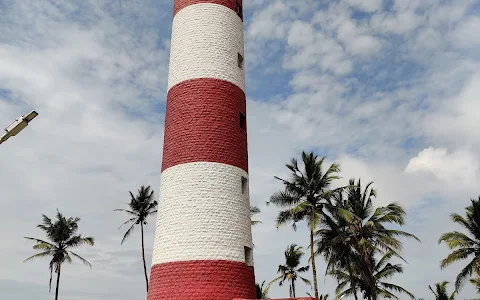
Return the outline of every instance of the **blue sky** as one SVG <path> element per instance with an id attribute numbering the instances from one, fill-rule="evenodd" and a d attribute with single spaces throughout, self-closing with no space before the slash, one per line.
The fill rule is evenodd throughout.
<path id="1" fill-rule="evenodd" d="M 480 31 L 480 5 L 474 0 L 341 0 L 324 2 L 313 0 L 249 0 L 244 3 L 251 199 L 263 211 L 258 217 L 263 223 L 254 228 L 256 278 L 258 282 L 274 278 L 287 244 L 296 243 L 306 247 L 309 237 L 303 226 L 295 233 L 288 227 L 276 230 L 273 221 L 278 210 L 264 205 L 270 194 L 282 187 L 272 177 L 288 175 L 284 164 L 303 150 L 313 150 L 342 165 L 342 183 L 353 177 L 375 182 L 380 206 L 396 200 L 408 209 L 407 230 L 418 235 L 423 243 L 405 241 L 405 272 L 392 280 L 412 291 L 418 298 L 431 298 L 427 285 L 446 280 L 453 282 L 461 264 L 441 271 L 438 263 L 449 251 L 436 243 L 440 234 L 454 228 L 448 218 L 450 211 L 462 212 L 469 199 L 480 195 L 480 126 L 477 118 L 480 107 L 480 40 L 476 37 Z M 172 10 L 173 1 L 37 1 L 33 2 L 0 0 L 0 121 L 6 126 L 18 116 L 34 109 L 41 114 L 24 132 L 0 146 L 1 233 L 0 256 L 0 295 L 7 299 L 51 299 L 54 295 L 48 293 L 48 260 L 22 264 L 33 251 L 23 236 L 42 236 L 36 226 L 41 220 L 41 214 L 53 215 L 57 207 L 67 215 L 80 216 L 80 230 L 97 238 L 95 247 L 78 250 L 95 267 L 91 270 L 78 263 L 67 266 L 62 274 L 61 294 L 64 299 L 132 299 L 145 296 L 138 233 L 120 247 L 122 232 L 116 230 L 126 217 L 112 211 L 128 202 L 128 190 L 134 191 L 142 184 L 150 184 L 155 191 L 159 189 Z M 320 293 L 334 294 L 335 281 L 323 278 L 324 262 L 318 260 Z M 147 256 L 150 261 L 155 219 L 151 219 L 146 235 Z M 273 287 L 270 297 L 288 296 L 288 287 Z M 475 298 L 474 289 L 467 285 L 457 299 Z M 300 283 L 297 289 L 302 296 L 310 290 Z"/>

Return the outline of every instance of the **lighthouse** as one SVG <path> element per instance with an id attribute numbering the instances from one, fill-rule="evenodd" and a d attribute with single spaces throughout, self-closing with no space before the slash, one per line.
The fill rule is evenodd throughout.
<path id="1" fill-rule="evenodd" d="M 171 43 L 160 192 L 148 295 L 147 300 L 224 300 L 256 298 L 251 233 L 247 143 L 243 19 L 242 0 L 174 0 L 174 8 Z"/>

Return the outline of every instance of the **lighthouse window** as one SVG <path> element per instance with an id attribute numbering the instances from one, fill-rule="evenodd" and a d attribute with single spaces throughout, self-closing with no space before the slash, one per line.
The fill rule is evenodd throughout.
<path id="1" fill-rule="evenodd" d="M 241 5 L 237 0 L 236 5 L 236 10 L 237 16 L 238 14 L 241 19 L 243 17 L 242 12 L 242 7 Z"/>
<path id="2" fill-rule="evenodd" d="M 253 266 L 253 254 L 252 249 L 246 246 L 244 247 L 245 257 L 245 263 L 250 266 Z"/>
<path id="3" fill-rule="evenodd" d="M 238 54 L 238 67 L 241 69 L 243 69 L 244 64 L 244 60 L 243 56 L 239 53 Z"/>
<path id="4" fill-rule="evenodd" d="M 244 114 L 240 113 L 240 127 L 244 130 L 246 130 L 246 118 Z"/>
<path id="5" fill-rule="evenodd" d="M 247 191 L 247 178 L 246 178 L 242 176 L 241 179 L 241 186 L 242 194 L 245 194 Z"/>

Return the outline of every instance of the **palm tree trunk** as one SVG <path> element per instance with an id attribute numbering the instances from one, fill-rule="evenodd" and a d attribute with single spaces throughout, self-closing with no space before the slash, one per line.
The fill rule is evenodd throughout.
<path id="1" fill-rule="evenodd" d="M 377 300 L 376 286 L 376 282 L 375 278 L 373 274 L 373 267 L 371 263 L 366 254 L 364 254 L 362 255 L 363 259 L 363 262 L 366 267 L 366 271 L 368 272 L 366 275 L 370 288 L 371 291 L 370 292 L 371 295 L 370 300 Z"/>
<path id="2" fill-rule="evenodd" d="M 292 283 L 292 298 L 295 298 L 296 297 L 295 288 L 295 282 L 293 279 L 291 285 Z"/>
<path id="3" fill-rule="evenodd" d="M 358 300 L 356 286 L 355 288 L 355 284 L 352 279 L 353 276 L 352 275 L 353 272 L 352 271 L 350 260 L 347 256 L 347 262 L 349 271 L 350 281 L 351 286 L 354 288 L 354 294 L 355 300 Z"/>
<path id="4" fill-rule="evenodd" d="M 314 217 L 314 211 L 312 210 L 311 226 L 310 231 L 310 243 L 311 257 L 312 267 L 313 279 L 314 293 L 315 299 L 318 299 L 318 295 L 317 278 L 315 261 L 314 240 L 314 230 L 313 226 L 314 222 L 313 223 Z"/>
<path id="5" fill-rule="evenodd" d="M 146 285 L 147 293 L 149 288 L 148 283 L 148 277 L 147 273 L 145 257 L 144 242 L 143 222 L 140 222 L 141 226 L 141 230 L 142 248 L 142 255 L 144 270 L 145 277 L 146 283 Z"/>
<path id="6" fill-rule="evenodd" d="M 57 279 L 56 284 L 55 300 L 58 300 L 59 288 L 60 275 L 61 271 L 61 265 L 58 265 Z"/>

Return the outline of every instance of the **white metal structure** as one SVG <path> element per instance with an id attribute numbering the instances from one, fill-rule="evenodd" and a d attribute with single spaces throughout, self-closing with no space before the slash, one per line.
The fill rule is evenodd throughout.
<path id="1" fill-rule="evenodd" d="M 25 116 L 23 115 L 19 117 L 13 122 L 5 128 L 5 132 L 0 136 L 0 144 L 4 142 L 8 139 L 13 136 L 15 136 L 20 132 L 26 127 L 28 126 L 29 122 L 33 120 L 38 114 L 37 112 L 33 110 L 28 114 Z"/>

